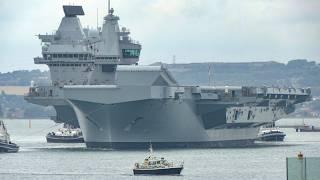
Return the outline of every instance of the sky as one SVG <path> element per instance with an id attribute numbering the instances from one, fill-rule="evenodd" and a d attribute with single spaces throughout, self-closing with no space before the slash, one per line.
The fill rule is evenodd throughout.
<path id="1" fill-rule="evenodd" d="M 177 63 L 206 62 L 244 62 L 275 61 L 284 63 L 293 59 L 308 59 L 320 63 L 320 0 L 314 0 L 177 0 L 111 0 L 111 5 L 115 10 L 115 14 L 120 16 L 119 24 L 130 29 L 132 38 L 139 41 L 142 45 L 140 64 L 149 64 L 160 61 L 166 63 L 172 63 L 174 55 Z M 46 65 L 34 65 L 33 58 L 41 55 L 40 40 L 34 35 L 49 33 L 56 31 L 63 15 L 62 5 L 67 4 L 82 5 L 86 15 L 79 17 L 83 27 L 97 27 L 97 8 L 98 10 L 98 25 L 102 26 L 103 18 L 107 12 L 107 0 L 101 0 L 0 0 L 0 65 L 0 72 L 5 72 L 24 69 L 47 69 Z"/>

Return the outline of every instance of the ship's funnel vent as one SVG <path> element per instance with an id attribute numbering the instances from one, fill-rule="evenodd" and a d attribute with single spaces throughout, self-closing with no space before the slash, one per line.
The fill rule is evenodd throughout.
<path id="1" fill-rule="evenodd" d="M 82 6 L 63 6 L 63 9 L 66 17 L 74 17 L 78 15 L 85 15 L 83 10 Z"/>

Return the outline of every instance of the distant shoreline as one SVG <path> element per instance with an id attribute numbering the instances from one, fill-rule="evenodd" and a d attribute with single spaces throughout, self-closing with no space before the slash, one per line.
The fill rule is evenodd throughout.
<path id="1" fill-rule="evenodd" d="M 0 92 L 4 91 L 5 94 L 10 95 L 23 95 L 27 93 L 29 89 L 29 86 L 0 86 Z"/>

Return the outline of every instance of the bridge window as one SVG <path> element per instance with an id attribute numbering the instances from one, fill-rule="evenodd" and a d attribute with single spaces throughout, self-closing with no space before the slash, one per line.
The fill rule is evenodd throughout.
<path id="1" fill-rule="evenodd" d="M 84 55 L 83 54 L 79 54 L 79 59 L 82 60 L 83 60 Z"/>
<path id="2" fill-rule="evenodd" d="M 49 60 L 53 58 L 73 58 L 83 60 L 91 59 L 92 55 L 90 54 L 43 54 L 43 58 L 47 60 Z"/>
<path id="3" fill-rule="evenodd" d="M 122 49 L 122 54 L 124 58 L 138 58 L 140 54 L 140 49 Z"/>

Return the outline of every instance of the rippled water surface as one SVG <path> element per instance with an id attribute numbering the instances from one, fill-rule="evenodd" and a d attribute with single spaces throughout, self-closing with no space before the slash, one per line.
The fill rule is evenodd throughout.
<path id="1" fill-rule="evenodd" d="M 180 176 L 133 176 L 132 172 L 132 168 L 135 162 L 142 161 L 148 153 L 147 150 L 143 151 L 119 151 L 104 149 L 106 150 L 90 150 L 86 149 L 84 144 L 50 144 L 46 143 L 45 138 L 46 133 L 59 128 L 52 121 L 46 120 L 32 120 L 30 129 L 28 120 L 4 120 L 11 135 L 12 141 L 20 145 L 20 153 L 4 153 L 0 154 L 0 160 L 1 164 L 0 173 L 0 179 L 90 179 L 214 179 L 218 180 L 229 179 L 245 180 L 252 179 L 286 179 L 286 157 L 296 156 L 297 153 L 301 151 L 307 156 L 320 156 L 320 133 L 312 132 L 296 133 L 294 129 L 283 129 L 287 135 L 285 142 L 277 143 L 259 143 L 257 147 L 245 148 L 195 149 L 183 149 L 155 150 L 155 155 L 163 156 L 170 160 L 184 160 L 185 168 Z"/>

